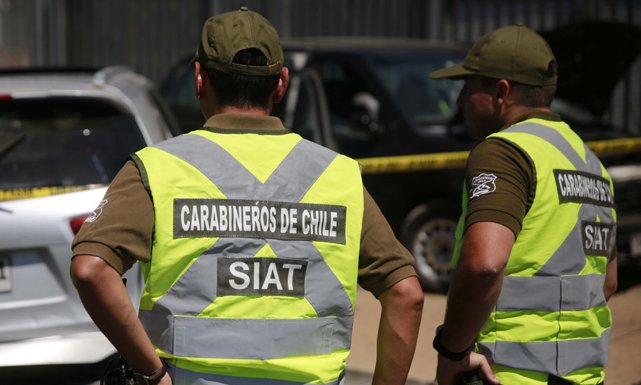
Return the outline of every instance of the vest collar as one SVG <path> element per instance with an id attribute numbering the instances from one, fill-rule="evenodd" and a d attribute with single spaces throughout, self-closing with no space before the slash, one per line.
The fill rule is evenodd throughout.
<path id="1" fill-rule="evenodd" d="M 537 110 L 533 110 L 518 116 L 512 121 L 503 126 L 500 131 L 508 128 L 516 124 L 527 120 L 536 118 L 545 120 L 554 121 L 562 121 L 561 116 L 555 113 Z"/>

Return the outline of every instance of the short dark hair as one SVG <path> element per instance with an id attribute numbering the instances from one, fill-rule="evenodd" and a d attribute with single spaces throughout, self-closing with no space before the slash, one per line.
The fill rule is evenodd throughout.
<path id="1" fill-rule="evenodd" d="M 556 93 L 557 88 L 556 84 L 540 86 L 534 86 L 508 80 L 510 84 L 515 100 L 520 104 L 524 106 L 533 108 L 548 107 L 550 106 Z M 482 77 L 483 86 L 487 88 L 494 86 L 499 79 L 497 79 L 486 77 Z"/>
<path id="2" fill-rule="evenodd" d="M 225 106 L 232 106 L 240 108 L 256 107 L 269 108 L 271 96 L 278 84 L 280 74 L 269 76 L 254 76 L 231 73 L 227 73 L 215 70 L 207 69 L 207 74 L 210 80 L 213 92 L 219 104 Z M 239 51 L 234 58 L 233 62 L 235 63 L 259 66 L 267 65 L 267 58 L 260 50 L 252 48 Z"/>
<path id="3" fill-rule="evenodd" d="M 550 107 L 556 93 L 557 85 L 534 86 L 511 82 L 512 87 L 516 101 L 525 106 L 534 108 L 539 107 Z"/>

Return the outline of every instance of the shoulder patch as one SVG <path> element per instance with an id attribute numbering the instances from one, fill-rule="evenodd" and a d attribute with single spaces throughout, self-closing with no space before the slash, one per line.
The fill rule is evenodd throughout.
<path id="1" fill-rule="evenodd" d="M 495 181 L 497 178 L 495 174 L 489 173 L 482 173 L 477 175 L 472 178 L 471 185 L 469 189 L 469 199 L 477 198 L 477 197 L 494 192 L 496 189 Z"/>
<path id="2" fill-rule="evenodd" d="M 108 199 L 103 199 L 99 204 L 98 206 L 92 213 L 85 221 L 86 222 L 93 222 L 99 217 L 103 210 L 103 207 L 108 203 Z"/>

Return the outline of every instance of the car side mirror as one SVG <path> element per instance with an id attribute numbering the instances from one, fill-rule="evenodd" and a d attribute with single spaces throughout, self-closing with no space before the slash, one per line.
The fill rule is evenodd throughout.
<path id="1" fill-rule="evenodd" d="M 380 103 L 372 94 L 365 92 L 358 92 L 352 98 L 353 112 L 350 117 L 350 123 L 352 126 L 375 135 L 379 135 L 383 133 L 383 128 L 379 121 Z"/>

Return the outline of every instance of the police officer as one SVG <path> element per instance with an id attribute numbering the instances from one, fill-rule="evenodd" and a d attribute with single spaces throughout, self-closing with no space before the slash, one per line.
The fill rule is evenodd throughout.
<path id="1" fill-rule="evenodd" d="M 461 79 L 465 82 L 458 99 L 470 133 L 483 141 L 472 150 L 467 163 L 462 214 L 457 231 L 457 243 L 453 259 L 456 266 L 443 325 L 438 328 L 433 344 L 439 353 L 437 375 L 439 385 L 451 385 L 465 371 L 479 367 L 490 383 L 533 385 L 554 384 L 594 384 L 603 383 L 612 316 L 606 302 L 616 289 L 615 213 L 611 178 L 599 160 L 561 118 L 549 110 L 556 90 L 557 62 L 547 42 L 537 33 L 520 24 L 498 29 L 480 38 L 460 64 L 430 73 L 432 79 Z M 481 355 L 473 352 L 475 339 Z"/>
<path id="2" fill-rule="evenodd" d="M 414 271 L 412 255 L 399 244 L 381 213 L 362 185 L 359 165 L 351 159 L 310 142 L 285 129 L 278 118 L 269 116 L 273 105 L 283 98 L 289 78 L 277 32 L 264 17 L 243 7 L 237 11 L 216 15 L 205 22 L 193 65 L 197 98 L 207 119 L 203 128 L 136 152 L 113 181 L 102 203 L 102 211 L 85 223 L 73 243 L 72 276 L 85 306 L 92 318 L 134 370 L 150 384 L 216 384 L 337 384 L 342 381 L 350 347 L 357 283 L 373 293 L 382 303 L 374 384 L 404 384 L 414 352 L 424 297 Z M 137 261 L 143 264 L 145 283 L 138 316 L 119 277 Z"/>

